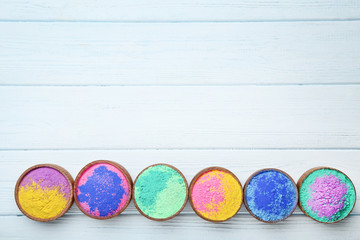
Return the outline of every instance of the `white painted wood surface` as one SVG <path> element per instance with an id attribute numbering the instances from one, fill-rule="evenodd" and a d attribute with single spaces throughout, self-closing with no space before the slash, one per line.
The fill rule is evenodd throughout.
<path id="1" fill-rule="evenodd" d="M 82 22 L 78 23 L 0 22 L 0 50 L 0 83 L 10 85 L 165 85 L 184 85 L 295 84 L 317 84 L 360 83 L 360 21 L 340 22 L 283 22 L 191 23 L 94 23 Z"/>
<path id="2" fill-rule="evenodd" d="M 0 93 L 3 100 L 0 104 L 0 112 L 6 112 L 0 116 L 0 144 L 4 150 L 33 149 L 171 149 L 227 149 L 232 148 L 241 149 L 248 148 L 267 149 L 271 148 L 294 149 L 343 148 L 360 148 L 360 86 L 335 86 L 198 86 L 123 86 L 101 87 L 97 86 L 85 87 L 22 87 L 16 86 L 0 88 Z"/>
<path id="3" fill-rule="evenodd" d="M 21 20 L 70 21 L 185 21 L 245 21 L 294 20 L 309 20 L 356 19 L 360 18 L 360 0 L 279 0 L 275 1 L 253 0 L 188 0 L 176 1 L 154 0 L 134 0 L 130 1 L 126 0 L 67 0 L 59 1 L 37 0 L 0 0 L 0 20 L 12 20 L 16 21 Z"/>
<path id="4" fill-rule="evenodd" d="M 114 219 L 99 221 L 86 217 L 75 206 L 63 217 L 51 223 L 40 223 L 29 220 L 17 209 L 13 195 L 16 180 L 26 168 L 39 163 L 56 163 L 69 170 L 74 177 L 86 163 L 99 159 L 107 159 L 119 162 L 127 168 L 133 178 L 145 167 L 154 163 L 163 162 L 175 165 L 183 172 L 188 181 L 202 168 L 217 165 L 233 170 L 243 184 L 251 173 L 261 168 L 276 167 L 288 172 L 296 182 L 304 171 L 315 166 L 324 165 L 341 169 L 349 175 L 359 190 L 360 182 L 360 1 L 305 0 L 253 1 L 213 0 L 157 1 L 71 0 L 61 1 L 33 0 L 0 0 L 0 239 L 62 239 L 70 237 L 81 239 L 118 238 L 149 239 L 199 239 L 240 238 L 263 239 L 267 237 L 279 239 L 360 239 L 360 204 L 356 206 L 350 217 L 340 223 L 329 225 L 320 224 L 306 217 L 298 210 L 284 222 L 270 225 L 259 222 L 248 214 L 244 208 L 230 221 L 219 224 L 209 223 L 196 216 L 188 205 L 178 217 L 166 222 L 153 222 L 141 216 L 131 204 L 125 212 Z"/>

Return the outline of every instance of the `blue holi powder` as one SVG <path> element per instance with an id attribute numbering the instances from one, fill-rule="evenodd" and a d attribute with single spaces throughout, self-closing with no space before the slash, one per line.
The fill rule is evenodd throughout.
<path id="1" fill-rule="evenodd" d="M 260 172 L 250 180 L 247 186 L 245 194 L 245 198 L 248 207 L 253 214 L 264 221 L 279 221 L 284 219 L 289 216 L 297 205 L 297 190 L 295 184 L 284 174 L 275 170 L 266 170 L 261 172 Z"/>
<path id="2" fill-rule="evenodd" d="M 79 202 L 86 202 L 89 206 L 91 212 L 99 211 L 99 217 L 105 217 L 111 215 L 118 209 L 120 203 L 124 196 L 127 196 L 128 194 L 122 186 L 122 179 L 114 172 L 109 170 L 104 166 L 100 166 L 94 170 L 93 175 L 87 178 L 87 180 L 85 184 L 78 187 L 81 193 L 77 196 Z"/>

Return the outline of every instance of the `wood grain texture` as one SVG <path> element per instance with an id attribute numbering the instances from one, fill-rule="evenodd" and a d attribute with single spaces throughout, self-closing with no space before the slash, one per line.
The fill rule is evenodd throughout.
<path id="1" fill-rule="evenodd" d="M 360 20 L 349 22 L 289 22 L 285 23 L 273 22 L 239 23 L 79 23 L 0 22 L 0 84 L 5 85 L 213 85 L 304 84 L 360 84 L 360 78 Z"/>
<path id="2" fill-rule="evenodd" d="M 128 236 L 134 239 L 165 239 L 169 237 L 173 239 L 219 239 L 223 238 L 232 239 L 238 239 L 240 234 L 241 237 L 256 239 L 264 239 L 265 236 L 271 239 L 289 239 L 289 235 L 293 239 L 357 239 L 360 233 L 358 226 L 360 221 L 360 216 L 352 216 L 337 225 L 327 225 L 316 223 L 304 216 L 293 216 L 284 222 L 272 225 L 262 223 L 248 215 L 242 216 L 236 216 L 228 222 L 222 224 L 208 223 L 194 215 L 187 215 L 181 214 L 168 222 L 157 223 L 136 215 L 120 216 L 106 221 L 92 220 L 91 221 L 80 215 L 67 215 L 55 223 L 44 225 L 34 223 L 22 216 L 13 216 L 4 218 L 0 218 L 0 223 L 5 229 L 16 225 L 21 231 L 13 232 L 7 231 L 3 232 L 4 239 L 16 238 L 19 239 L 48 239 L 49 235 L 53 239 L 63 239 L 68 237 L 70 232 L 73 238 L 82 239 L 97 239 L 102 238 L 111 239 L 115 239 L 121 236 Z"/>
<path id="3" fill-rule="evenodd" d="M 153 222 L 140 215 L 132 203 L 120 216 L 104 221 L 89 219 L 74 205 L 64 217 L 50 223 L 34 222 L 23 216 L 16 206 L 13 194 L 16 180 L 25 169 L 38 163 L 52 163 L 61 165 L 75 177 L 82 167 L 93 160 L 106 159 L 116 161 L 128 169 L 133 179 L 143 168 L 155 163 L 168 163 L 180 168 L 189 182 L 198 171 L 208 166 L 222 166 L 234 172 L 243 184 L 252 173 L 261 168 L 272 167 L 284 170 L 296 180 L 309 168 L 322 165 L 337 168 L 349 175 L 359 191 L 360 184 L 360 0 L 283 0 L 273 1 L 251 0 L 185 0 L 181 1 L 135 0 L 63 0 L 0 0 L 0 239 L 63 239 L 67 238 L 90 239 L 128 238 L 135 239 L 237 239 L 241 236 L 248 239 L 358 239 L 360 235 L 360 206 L 359 201 L 351 215 L 341 223 L 329 225 L 320 224 L 308 218 L 298 209 L 286 221 L 271 225 L 262 223 L 251 217 L 244 207 L 231 221 L 219 224 L 207 222 L 196 216 L 188 204 L 180 215 L 166 222 Z"/>
<path id="4" fill-rule="evenodd" d="M 53 239 L 61 239 L 71 231 L 73 237 L 85 239 L 98 239 L 99 235 L 111 237 L 120 234 L 124 236 L 130 236 L 135 239 L 148 238 L 171 237 L 175 239 L 183 237 L 201 239 L 217 239 L 222 235 L 233 239 L 240 234 L 244 236 L 250 236 L 255 239 L 261 239 L 265 235 L 287 240 L 290 235 L 295 239 L 327 237 L 329 239 L 356 239 L 360 232 L 358 225 L 360 221 L 360 207 L 358 203 L 350 216 L 341 223 L 330 225 L 320 224 L 308 218 L 297 209 L 294 214 L 285 221 L 277 224 L 264 224 L 255 219 L 242 207 L 239 213 L 232 219 L 224 223 L 211 223 L 203 220 L 195 214 L 188 204 L 180 215 L 173 219 L 165 222 L 155 222 L 147 219 L 138 213 L 132 203 L 120 216 L 104 221 L 98 221 L 90 218 L 81 213 L 75 205 L 65 216 L 51 223 L 44 224 L 33 222 L 22 215 L 16 207 L 13 197 L 13 184 L 25 168 L 34 164 L 48 162 L 58 164 L 65 167 L 74 177 L 83 166 L 94 159 L 107 159 L 116 161 L 128 169 L 133 179 L 145 167 L 158 162 L 166 162 L 179 168 L 184 174 L 188 181 L 200 170 L 208 166 L 222 166 L 234 172 L 243 184 L 255 170 L 266 167 L 275 167 L 284 170 L 297 180 L 303 172 L 314 166 L 327 165 L 338 168 L 346 172 L 353 181 L 357 188 L 360 184 L 360 164 L 358 160 L 360 156 L 360 151 L 356 150 L 215 150 L 123 150 L 93 151 L 0 151 L 0 162 L 7 162 L 2 167 L 2 173 L 0 177 L 0 224 L 2 228 L 1 237 L 5 239 L 13 238 L 24 239 L 36 238 L 45 240 L 51 232 Z M 12 232 L 13 226 L 17 227 L 20 231 Z"/>
<path id="5" fill-rule="evenodd" d="M 327 225 L 316 223 L 304 216 L 293 216 L 284 222 L 272 225 L 262 223 L 248 215 L 243 216 L 241 215 L 236 216 L 228 222 L 222 224 L 208 223 L 194 215 L 187 215 L 181 214 L 168 222 L 157 223 L 136 215 L 120 216 L 106 221 L 92 220 L 91 221 L 80 215 L 67 215 L 56 222 L 47 225 L 34 223 L 22 216 L 13 216 L 4 218 L 0 218 L 0 223 L 5 229 L 16 225 L 21 231 L 13 232 L 7 231 L 3 232 L 4 238 L 8 239 L 12 238 L 23 239 L 48 239 L 49 235 L 53 239 L 63 239 L 68 237 L 70 232 L 73 238 L 84 239 L 98 239 L 102 237 L 109 239 L 115 239 L 121 236 L 128 236 L 134 239 L 157 239 L 161 238 L 165 239 L 169 237 L 173 239 L 218 239 L 222 238 L 233 239 L 238 239 L 240 234 L 241 237 L 256 239 L 264 239 L 265 236 L 271 239 L 288 239 L 290 235 L 292 239 L 357 239 L 360 233 L 358 226 L 360 221 L 360 216 L 352 216 L 337 225 Z"/>
<path id="6" fill-rule="evenodd" d="M 1 149 L 74 149 L 190 149 L 253 148 L 257 149 L 268 148 L 294 149 L 349 148 L 360 148 L 360 86 L 284 86 L 280 87 L 260 86 L 196 87 L 192 86 L 116 87 L 0 87 L 1 100 L 0 105 L 0 143 Z"/>
<path id="7" fill-rule="evenodd" d="M 52 1 L 44 0 L 1 0 L 0 19 L 5 20 L 50 20 L 54 21 L 65 20 L 87 21 L 91 20 L 100 21 L 238 21 L 251 20 L 255 21 L 264 20 L 289 20 L 328 19 L 345 19 L 360 18 L 360 1 L 356 0 L 344 0 L 340 1 L 324 0 L 282 0 L 276 1 L 244 0 L 240 1 L 234 0 L 194 0 L 172 1 L 148 0 L 119 1 L 115 0 L 90 0 L 86 1 L 78 0 Z"/>

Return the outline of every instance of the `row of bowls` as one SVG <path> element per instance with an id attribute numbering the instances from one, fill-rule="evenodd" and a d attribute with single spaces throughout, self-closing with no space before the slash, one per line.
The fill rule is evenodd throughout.
<path id="1" fill-rule="evenodd" d="M 307 216 L 319 222 L 326 223 L 333 223 L 341 221 L 347 217 L 355 206 L 356 196 L 355 188 L 349 177 L 337 169 L 326 167 L 316 167 L 305 172 L 296 184 L 289 174 L 279 169 L 269 168 L 258 170 L 249 177 L 243 188 L 237 177 L 230 170 L 220 167 L 213 167 L 205 168 L 195 175 L 189 186 L 183 174 L 176 168 L 168 164 L 154 164 L 141 171 L 133 182 L 129 173 L 125 168 L 116 162 L 105 160 L 98 160 L 90 163 L 81 169 L 74 181 L 69 172 L 60 166 L 52 164 L 41 164 L 30 167 L 18 179 L 15 189 L 15 200 L 22 213 L 31 219 L 43 222 L 52 221 L 64 215 L 70 208 L 75 200 L 77 206 L 87 216 L 97 219 L 107 219 L 117 216 L 126 209 L 132 198 L 138 211 L 144 216 L 152 220 L 161 221 L 171 219 L 180 213 L 185 206 L 188 199 L 196 214 L 207 221 L 216 222 L 223 222 L 234 216 L 239 210 L 243 202 L 246 208 L 252 216 L 263 222 L 274 223 L 284 220 L 292 214 L 298 205 Z"/>

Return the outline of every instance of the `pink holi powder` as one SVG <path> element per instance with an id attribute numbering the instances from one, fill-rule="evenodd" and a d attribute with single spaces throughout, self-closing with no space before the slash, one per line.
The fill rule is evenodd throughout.
<path id="1" fill-rule="evenodd" d="M 346 184 L 340 182 L 340 179 L 335 176 L 331 174 L 330 176 L 319 177 L 315 179 L 314 183 L 310 185 L 311 192 L 311 196 L 307 203 L 311 208 L 314 212 L 318 212 L 318 217 L 326 217 L 329 219 L 331 219 L 333 215 L 339 211 L 343 208 L 345 199 L 342 197 L 347 193 L 347 189 Z"/>
<path id="2" fill-rule="evenodd" d="M 121 171 L 119 169 L 112 165 L 107 163 L 100 163 L 92 165 L 90 168 L 89 168 L 84 171 L 80 178 L 78 182 L 78 186 L 85 184 L 85 181 L 86 183 L 88 177 L 92 176 L 95 169 L 101 166 L 105 166 L 108 170 L 115 172 L 122 180 L 125 180 L 122 182 L 126 183 L 127 189 L 128 189 L 127 181 L 125 177 Z M 125 185 L 122 187 L 126 188 Z"/>
<path id="3" fill-rule="evenodd" d="M 200 211 L 213 212 L 219 212 L 219 204 L 224 201 L 224 193 L 222 184 L 221 180 L 223 176 L 221 173 L 215 176 L 210 176 L 209 172 L 207 172 L 197 179 L 197 180 L 193 186 L 192 193 L 192 200 L 195 208 Z"/>
<path id="4" fill-rule="evenodd" d="M 81 207 L 87 212 L 90 213 L 90 208 L 87 202 L 80 202 Z M 98 216 L 100 215 L 95 215 Z"/>
<path id="5" fill-rule="evenodd" d="M 121 210 L 126 204 L 130 194 L 129 191 L 129 185 L 127 180 L 125 176 L 119 169 L 112 165 L 107 163 L 99 163 L 93 165 L 84 171 L 80 178 L 79 179 L 77 185 L 77 195 L 81 194 L 81 192 L 78 187 L 85 184 L 89 176 L 90 178 L 93 174 L 95 169 L 101 166 L 104 166 L 109 170 L 115 173 L 122 179 L 122 182 L 121 186 L 125 189 L 125 191 L 129 193 L 127 197 L 124 197 L 118 207 L 114 212 L 115 213 Z M 98 210 L 94 211 L 91 211 L 89 206 L 87 202 L 79 202 L 80 206 L 87 212 L 91 214 L 91 215 L 100 216 L 100 212 Z"/>

